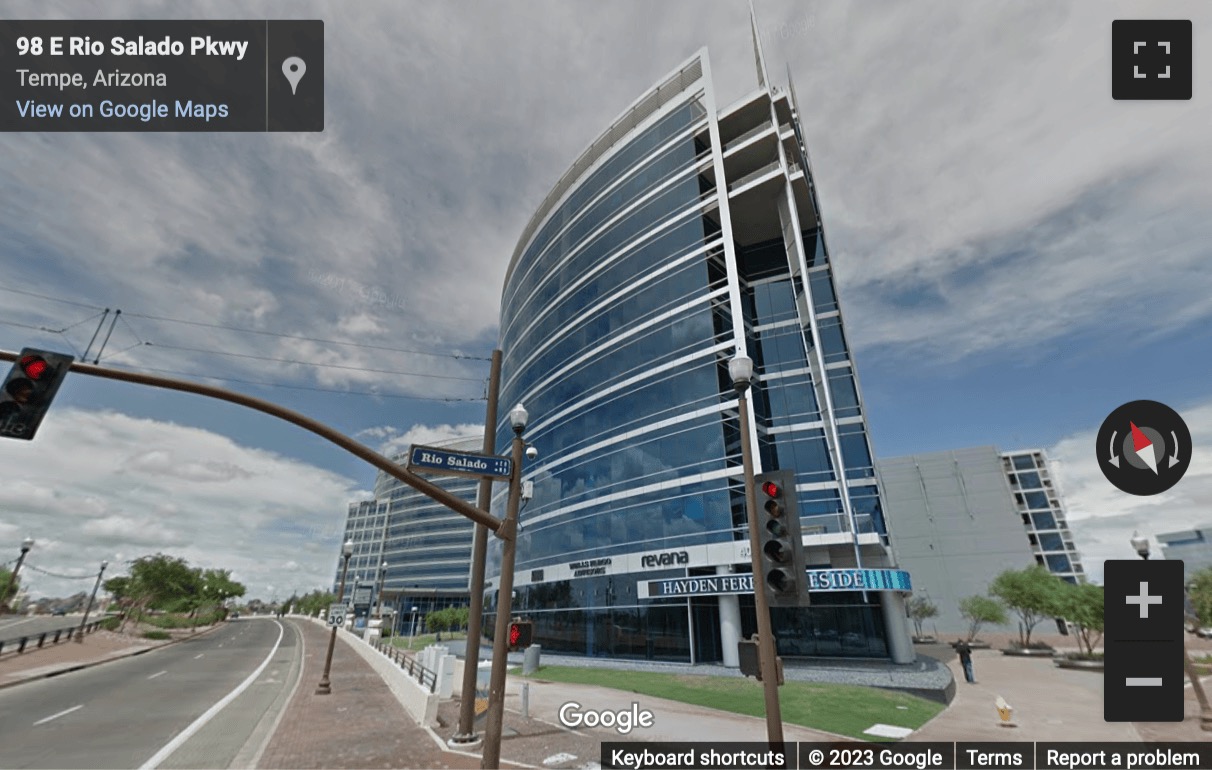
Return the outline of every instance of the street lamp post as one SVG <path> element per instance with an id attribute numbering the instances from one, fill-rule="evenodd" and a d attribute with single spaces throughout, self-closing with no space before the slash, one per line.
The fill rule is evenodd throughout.
<path id="1" fill-rule="evenodd" d="M 75 640 L 78 643 L 82 643 L 86 624 L 98 591 L 102 578 L 104 572 L 108 565 L 108 561 L 104 560 L 100 563 L 100 568 L 95 583 L 94 588 L 90 597 Z"/>
<path id="2" fill-rule="evenodd" d="M 385 573 L 388 566 L 388 561 L 382 561 L 380 568 L 380 572 L 378 578 L 377 605 L 376 606 L 376 618 L 381 620 L 382 616 L 383 602 L 383 594 L 385 586 Z"/>
<path id="3" fill-rule="evenodd" d="M 488 705 L 483 743 L 481 768 L 485 770 L 499 768 L 508 645 L 509 624 L 511 619 L 517 526 L 521 487 L 521 469 L 525 445 L 522 437 L 529 415 L 520 402 L 508 414 L 514 433 L 511 450 L 512 467 L 506 513 L 501 532 L 503 542 L 498 589 Z M 465 661 L 465 665 L 476 665 L 475 661 Z"/>
<path id="4" fill-rule="evenodd" d="M 326 656 L 325 665 L 321 680 L 316 691 L 316 695 L 331 694 L 330 672 L 337 631 L 337 627 L 332 625 Z M 343 566 L 337 602 L 341 603 L 344 598 L 345 583 L 349 562 L 353 552 L 353 540 L 348 540 L 342 546 Z"/>
<path id="5" fill-rule="evenodd" d="M 416 629 L 416 614 L 418 610 L 418 606 L 412 606 L 411 610 L 412 616 L 410 623 L 410 628 L 409 649 L 411 650 Z"/>
<path id="6" fill-rule="evenodd" d="M 9 597 L 13 595 L 15 585 L 17 578 L 27 554 L 34 544 L 34 540 L 27 536 L 21 543 L 20 555 L 10 575 L 9 581 L 5 593 L 0 602 L 0 611 L 10 611 L 9 603 Z"/>
<path id="7" fill-rule="evenodd" d="M 1184 637 L 1183 651 L 1185 671 L 1190 681 L 1200 707 L 1200 722 L 1201 730 L 1212 733 L 1212 707 L 1203 688 L 1199 675 L 1188 653 L 1186 641 Z M 1130 542 L 1138 555 L 1144 560 L 1148 560 L 1150 553 L 1149 540 L 1135 532 Z"/>
<path id="8" fill-rule="evenodd" d="M 738 396 L 747 521 L 749 533 L 752 576 L 758 631 L 758 648 L 764 694 L 768 740 L 772 744 L 782 744 L 784 740 L 778 689 L 776 647 L 761 561 L 754 484 L 754 472 L 751 446 L 747 396 L 753 374 L 753 361 L 742 353 L 729 360 L 729 373 Z"/>

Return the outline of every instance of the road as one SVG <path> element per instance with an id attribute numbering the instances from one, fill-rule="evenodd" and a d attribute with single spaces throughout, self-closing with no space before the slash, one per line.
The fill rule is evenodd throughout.
<path id="1" fill-rule="evenodd" d="M 0 691 L 0 744 L 4 768 L 164 768 L 249 766 L 293 689 L 302 661 L 301 637 L 292 622 L 258 618 L 231 621 L 213 632 L 143 654 L 48 679 L 39 680 Z"/>

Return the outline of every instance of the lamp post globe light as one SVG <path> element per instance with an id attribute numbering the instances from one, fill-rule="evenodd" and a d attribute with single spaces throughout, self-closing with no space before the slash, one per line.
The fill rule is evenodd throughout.
<path id="1" fill-rule="evenodd" d="M 331 629 L 327 650 L 325 664 L 321 680 L 316 691 L 316 695 L 331 694 L 330 672 L 337 630 L 335 624 Z M 342 547 L 343 564 L 341 581 L 340 582 L 337 603 L 341 603 L 344 598 L 345 583 L 350 559 L 353 553 L 354 545 L 352 540 L 347 540 Z"/>
<path id="2" fill-rule="evenodd" d="M 747 520 L 749 534 L 752 577 L 758 633 L 759 662 L 764 694 L 768 739 L 771 744 L 783 742 L 783 730 L 778 692 L 778 680 L 775 643 L 761 559 L 761 547 L 758 529 L 752 448 L 749 439 L 750 434 L 747 393 L 751 385 L 754 368 L 752 359 L 740 352 L 729 361 L 728 368 L 738 399 Z"/>
<path id="3" fill-rule="evenodd" d="M 1199 674 L 1191 660 L 1187 649 L 1186 640 L 1184 639 L 1183 647 L 1184 667 L 1200 707 L 1200 725 L 1202 730 L 1206 732 L 1212 732 L 1212 707 L 1203 688 Z M 1144 560 L 1149 560 L 1150 551 L 1148 538 L 1141 536 L 1135 531 L 1130 542 L 1137 554 Z"/>
<path id="4" fill-rule="evenodd" d="M 75 640 L 78 643 L 82 643 L 88 618 L 96 598 L 103 574 L 108 565 L 108 560 L 103 560 L 100 564 L 100 568 L 94 586 L 94 588 L 88 602 L 80 625 Z"/>
<path id="5" fill-rule="evenodd" d="M 522 435 L 528 422 L 529 414 L 522 404 L 518 403 L 509 412 L 509 420 L 514 433 L 511 446 L 512 471 L 509 481 L 509 491 L 505 518 L 499 535 L 503 540 L 499 577 L 488 703 L 481 760 L 481 769 L 500 768 L 500 743 L 502 731 L 509 630 L 511 619 L 518 516 L 521 493 L 521 474 L 525 445 Z"/>
<path id="6" fill-rule="evenodd" d="M 1130 541 L 1133 548 L 1138 555 L 1144 560 L 1148 560 L 1150 555 L 1150 550 L 1149 541 L 1147 537 L 1140 536 L 1138 532 L 1134 532 Z"/>
<path id="7" fill-rule="evenodd" d="M 17 578 L 27 554 L 32 548 L 35 542 L 32 538 L 28 536 L 22 540 L 19 558 L 10 574 L 9 581 L 4 596 L 0 598 L 0 614 L 7 613 L 10 609 L 8 602 L 13 593 Z"/>

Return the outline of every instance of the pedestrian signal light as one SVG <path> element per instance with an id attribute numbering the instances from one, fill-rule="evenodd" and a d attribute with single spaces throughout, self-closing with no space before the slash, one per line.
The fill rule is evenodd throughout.
<path id="1" fill-rule="evenodd" d="M 513 650 L 524 648 L 530 646 L 533 640 L 533 623 L 526 621 L 516 621 L 509 624 L 508 639 L 510 649 Z"/>

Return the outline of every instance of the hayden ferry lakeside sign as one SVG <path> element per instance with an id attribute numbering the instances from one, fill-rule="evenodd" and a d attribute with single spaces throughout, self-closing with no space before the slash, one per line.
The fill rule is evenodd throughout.
<path id="1" fill-rule="evenodd" d="M 844 568 L 807 570 L 809 591 L 827 592 L 863 590 L 912 592 L 910 574 L 905 570 Z M 637 585 L 639 598 L 655 598 L 753 593 L 752 574 L 739 573 L 641 581 Z"/>

